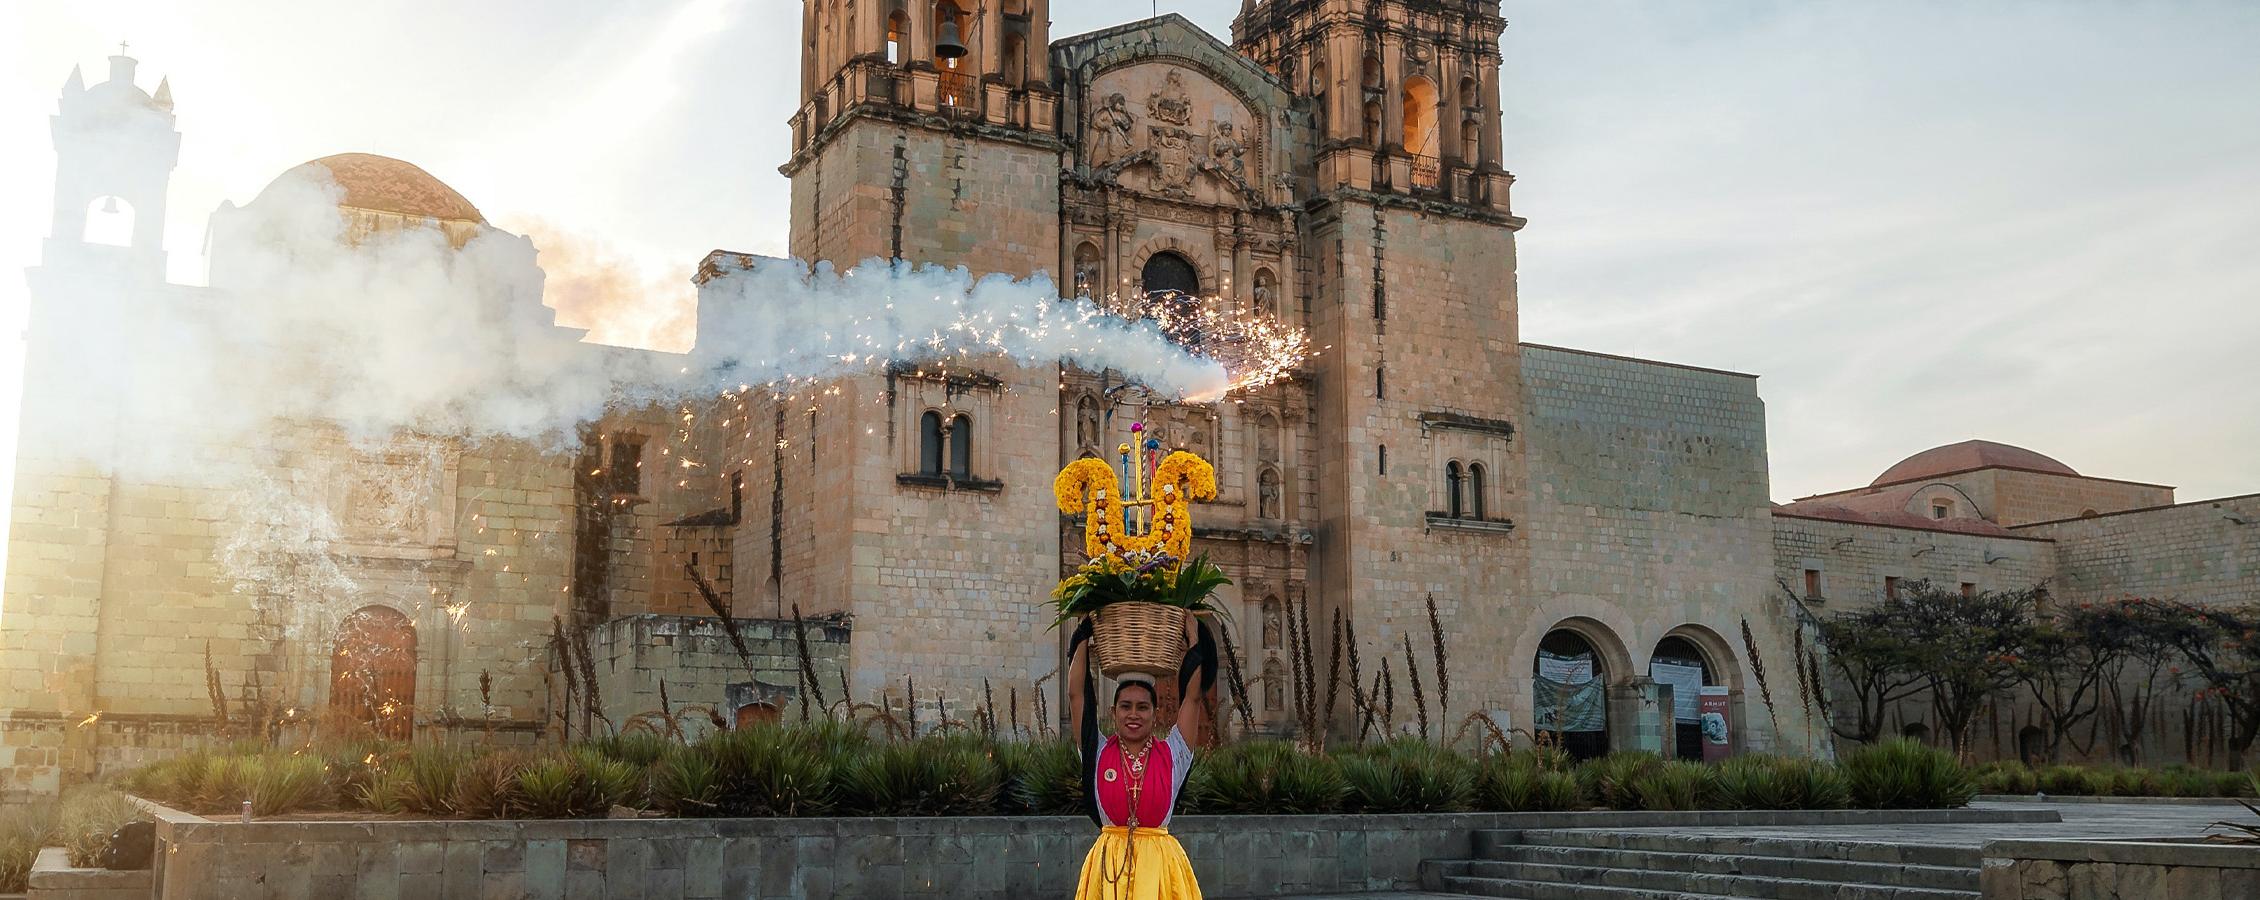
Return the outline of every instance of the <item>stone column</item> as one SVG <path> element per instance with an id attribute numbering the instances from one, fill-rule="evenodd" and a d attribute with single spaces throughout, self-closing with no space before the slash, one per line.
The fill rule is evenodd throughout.
<path id="1" fill-rule="evenodd" d="M 932 67 L 932 54 L 936 36 L 934 32 L 935 0 L 911 0 L 905 12 L 910 20 L 908 46 L 902 49 L 901 57 L 904 64 L 923 63 Z"/>
<path id="2" fill-rule="evenodd" d="M 1501 169 L 1501 138 L 1499 65 L 1492 58 L 1486 57 L 1484 61 L 1485 68 L 1482 80 L 1483 88 L 1483 130 L 1480 137 L 1481 167 L 1487 169 Z"/>
<path id="3" fill-rule="evenodd" d="M 1004 70 L 1002 51 L 1004 42 L 1002 4 L 999 0 L 989 0 L 983 7 L 976 26 L 980 31 L 976 51 L 983 63 L 976 75 L 1001 74 Z"/>
<path id="4" fill-rule="evenodd" d="M 1402 147 L 1404 122 L 1402 65 L 1403 47 L 1402 41 L 1394 35 L 1384 35 L 1381 58 L 1382 76 L 1380 89 L 1383 114 L 1377 149 L 1394 147 L 1403 152 L 1412 152 L 1413 148 Z"/>
<path id="5" fill-rule="evenodd" d="M 1664 727 L 1668 709 L 1666 702 L 1668 691 L 1648 677 L 1642 676 L 1607 687 L 1607 726 L 1610 733 L 1610 751 L 1644 751 L 1662 754 L 1665 749 Z"/>
<path id="6" fill-rule="evenodd" d="M 1457 165 L 1472 165 L 1473 161 L 1461 159 L 1461 133 L 1462 111 L 1467 102 L 1460 94 L 1458 55 L 1440 52 L 1437 67 L 1439 105 L 1438 120 L 1438 151 L 1436 155 L 1440 161 L 1451 161 Z M 1451 180 L 1448 175 L 1442 182 L 1448 185 Z"/>

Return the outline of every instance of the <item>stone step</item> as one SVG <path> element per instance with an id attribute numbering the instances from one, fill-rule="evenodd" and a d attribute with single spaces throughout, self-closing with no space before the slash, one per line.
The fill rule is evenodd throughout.
<path id="1" fill-rule="evenodd" d="M 1542 845 L 1497 845 L 1476 861 L 1475 873 L 1500 877 L 1522 877 L 1482 863 L 1511 867 L 1517 865 L 1624 869 L 1704 875 L 1744 876 L 1958 891 L 1978 890 L 1980 873 L 1976 868 L 1842 860 L 1816 856 L 1799 857 L 1678 852 Z"/>
<path id="2" fill-rule="evenodd" d="M 1773 900 L 1964 900 L 1978 896 L 1974 882 L 1965 888 L 1930 888 L 1819 877 L 1774 877 L 1744 874 L 1694 872 L 1668 868 L 1662 869 L 1547 864 L 1473 860 L 1466 877 L 1492 880 L 1639 891 L 1678 892 L 1710 895 L 1764 897 Z"/>
<path id="3" fill-rule="evenodd" d="M 1976 869 L 1983 860 L 1978 848 L 1912 845 L 1878 842 L 1747 836 L 1677 834 L 1666 832 L 1555 829 L 1518 831 L 1480 830 L 1474 835 L 1475 856 L 1488 858 L 1493 848 L 1512 846 L 1548 846 L 1746 857 L 1755 856 Z"/>
<path id="4" fill-rule="evenodd" d="M 1628 887 L 1588 883 L 1565 883 L 1494 878 L 1471 875 L 1448 875 L 1441 879 L 1441 889 L 1454 893 L 1519 900 L 1780 900 L 1785 896 L 1776 890 L 1783 882 L 1758 879 L 1756 884 L 1747 888 L 1729 887 L 1730 893 L 1707 893 L 1685 889 Z M 1854 890 L 1829 896 L 1850 900 L 1979 900 L 1978 892 L 1912 892 L 1905 888 L 1875 887 L 1873 893 Z"/>

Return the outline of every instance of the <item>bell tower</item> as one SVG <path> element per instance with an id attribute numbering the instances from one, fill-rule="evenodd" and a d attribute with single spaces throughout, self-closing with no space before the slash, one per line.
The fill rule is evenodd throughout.
<path id="1" fill-rule="evenodd" d="M 1428 196 L 1506 213 L 1512 177 L 1502 169 L 1499 122 L 1500 39 L 1506 24 L 1496 0 L 1329 0 L 1301 3 L 1248 0 L 1234 24 L 1236 47 L 1314 101 L 1322 144 L 1317 176 L 1321 189 L 1344 187 Z"/>
<path id="2" fill-rule="evenodd" d="M 1498 124 L 1502 19 L 1498 0 L 1247 0 L 1235 21 L 1235 48 L 1284 81 L 1314 111 L 1313 170 L 1298 222 L 1311 343 L 1325 348 L 1313 362 L 1312 420 L 1320 482 L 1311 580 L 1319 616 L 1339 610 L 1386 644 L 1427 628 L 1427 602 L 1433 597 L 1444 629 L 1483 642 L 1503 640 L 1530 601 L 1530 549 L 1522 526 L 1528 510 L 1514 238 L 1525 221 L 1511 213 Z M 1500 655 L 1485 653 L 1454 673 L 1453 688 L 1483 703 L 1503 703 L 1528 689 L 1529 671 L 1514 672 Z"/>
<path id="3" fill-rule="evenodd" d="M 791 120 L 793 155 L 782 170 L 793 183 L 792 255 L 849 267 L 872 257 L 954 265 L 1024 276 L 1056 264 L 1058 141 L 1048 52 L 1050 0 L 804 0 L 801 107 Z"/>
<path id="4" fill-rule="evenodd" d="M 161 80 L 153 96 L 135 85 L 136 59 L 121 54 L 109 56 L 109 79 L 89 88 L 75 66 L 63 88 L 56 114 L 51 117 L 51 136 L 57 159 L 51 231 L 44 252 L 44 266 L 68 264 L 68 260 L 100 258 L 100 267 L 114 271 L 122 266 L 131 278 L 161 281 L 164 271 L 163 230 L 170 173 L 177 163 L 180 137 L 174 126 L 173 102 L 168 80 Z"/>

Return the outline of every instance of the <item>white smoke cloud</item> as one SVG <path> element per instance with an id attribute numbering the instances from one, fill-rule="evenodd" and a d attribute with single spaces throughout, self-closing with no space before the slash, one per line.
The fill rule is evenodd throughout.
<path id="1" fill-rule="evenodd" d="M 426 225 L 367 229 L 339 212 L 340 189 L 320 167 L 304 167 L 273 185 L 248 207 L 224 209 L 213 218 L 211 289 L 181 299 L 129 307 L 92 303 L 58 324 L 68 340 L 107 349 L 99 362 L 83 362 L 65 413 L 82 420 L 59 436 L 76 455 L 176 477 L 194 477 L 193 454 L 176 452 L 180 439 L 253 444 L 280 421 L 325 421 L 372 443 L 402 431 L 473 438 L 508 437 L 559 449 L 611 404 L 705 400 L 736 387 L 827 379 L 899 360 L 1038 365 L 1061 361 L 1114 370 L 1165 393 L 1220 394 L 1228 379 L 1221 366 L 1169 343 L 1154 324 L 1109 316 L 1088 300 L 1063 300 L 1049 279 L 975 278 L 965 270 L 870 262 L 850 272 L 756 257 L 702 285 L 700 331 L 688 355 L 583 344 L 579 329 L 558 327 L 532 241 L 500 230 Z"/>

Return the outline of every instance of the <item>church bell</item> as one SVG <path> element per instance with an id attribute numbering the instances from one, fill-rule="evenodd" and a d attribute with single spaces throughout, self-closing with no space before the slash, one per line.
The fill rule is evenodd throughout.
<path id="1" fill-rule="evenodd" d="M 934 57 L 942 59 L 954 59 L 966 56 L 971 51 L 962 41 L 959 27 L 954 18 L 945 18 L 940 26 L 939 33 L 933 52 Z"/>

